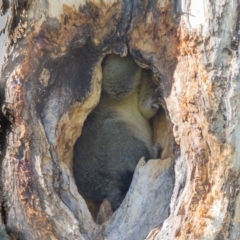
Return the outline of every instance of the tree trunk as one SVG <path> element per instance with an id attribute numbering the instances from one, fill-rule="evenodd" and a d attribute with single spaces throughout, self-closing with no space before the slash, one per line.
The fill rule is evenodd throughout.
<path id="1" fill-rule="evenodd" d="M 239 172 L 240 133 L 239 114 L 240 98 L 239 94 L 240 84 L 239 74 L 240 58 L 238 53 L 240 34 L 240 2 L 223 0 L 215 2 L 199 0 L 197 3 L 193 1 L 113 0 L 52 1 L 40 0 L 2 1 L 0 3 L 0 43 L 3 44 L 0 56 L 1 71 L 1 114 L 1 206 L 0 239 L 132 239 L 164 240 L 177 239 L 240 239 L 240 217 Z M 146 163 L 142 158 L 136 168 L 131 186 L 123 202 L 112 216 L 101 224 L 97 224 L 93 219 L 85 201 L 78 192 L 72 173 L 73 146 L 80 135 L 84 121 L 100 100 L 102 75 L 101 62 L 107 54 L 113 53 L 125 56 L 129 52 L 140 67 L 151 69 L 159 83 L 158 91 L 162 93 L 162 104 L 165 114 L 154 118 L 154 141 L 160 144 L 163 150 L 162 159 L 150 160 Z M 102 214 L 107 213 L 103 206 Z"/>

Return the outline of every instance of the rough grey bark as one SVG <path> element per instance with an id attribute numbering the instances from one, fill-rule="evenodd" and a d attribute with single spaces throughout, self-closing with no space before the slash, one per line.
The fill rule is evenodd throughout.
<path id="1" fill-rule="evenodd" d="M 3 220 L 0 224 L 0 229 L 6 227 L 7 234 L 15 239 L 145 239 L 239 239 L 240 230 L 239 205 L 239 139 L 240 133 L 239 120 L 239 37 L 239 2 L 223 0 L 217 2 L 203 1 L 165 1 L 137 0 L 129 1 L 121 0 L 58 1 L 0 1 L 1 19 L 5 24 L 1 28 L 1 40 L 7 36 L 8 49 L 1 56 L 0 62 L 2 67 L 1 80 L 1 170 L 2 214 Z M 72 149 L 87 116 L 99 101 L 101 90 L 101 62 L 105 55 L 111 53 L 126 55 L 128 50 L 141 67 L 150 68 L 158 79 L 166 117 L 159 116 L 154 121 L 154 139 L 162 146 L 166 160 L 152 160 L 145 163 L 141 160 L 135 172 L 133 181 L 125 200 L 117 211 L 104 224 L 95 224 L 84 200 L 78 192 L 71 171 Z M 7 240 L 7 235 L 2 231 Z"/>

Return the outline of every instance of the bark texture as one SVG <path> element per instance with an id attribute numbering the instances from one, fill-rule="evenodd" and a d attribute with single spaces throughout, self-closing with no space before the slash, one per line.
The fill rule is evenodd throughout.
<path id="1" fill-rule="evenodd" d="M 239 16 L 240 2 L 223 0 L 217 2 L 184 0 L 180 1 L 166 0 L 101 0 L 62 1 L 24 0 L 22 1 L 0 1 L 1 19 L 5 23 L 0 30 L 0 40 L 5 39 L 8 44 L 4 54 L 0 56 L 0 62 L 2 67 L 1 82 L 1 164 L 2 220 L 0 224 L 2 238 L 25 239 L 146 239 L 150 240 L 163 239 L 240 239 L 239 190 L 239 177 L 240 127 L 239 123 L 240 89 L 239 69 L 240 63 L 239 52 Z M 146 164 L 142 158 L 137 166 L 130 189 L 118 210 L 104 224 L 95 224 L 84 200 L 78 192 L 71 172 L 73 148 L 76 139 L 80 136 L 82 127 L 87 116 L 99 102 L 102 76 L 101 62 L 106 54 L 112 53 L 126 55 L 128 51 L 142 68 L 150 68 L 158 79 L 165 115 L 157 116 L 154 122 L 154 140 L 162 146 L 165 160 L 150 160 Z"/>

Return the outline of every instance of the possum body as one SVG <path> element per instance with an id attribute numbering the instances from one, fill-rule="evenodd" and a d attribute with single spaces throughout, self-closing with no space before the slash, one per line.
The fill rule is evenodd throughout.
<path id="1" fill-rule="evenodd" d="M 98 105 L 88 117 L 83 127 L 81 136 L 77 141 L 74 148 L 73 171 L 78 189 L 84 198 L 100 204 L 105 198 L 109 200 L 113 210 L 116 210 L 121 203 L 130 185 L 135 168 L 139 160 L 143 157 L 147 160 L 154 157 L 154 153 L 152 139 L 152 130 L 149 121 L 155 114 L 157 110 L 156 103 L 157 101 L 154 95 L 156 87 L 151 80 L 153 75 L 147 70 L 142 70 L 134 61 L 130 55 L 123 58 L 116 55 L 109 55 L 103 62 L 103 87 L 101 99 Z"/>

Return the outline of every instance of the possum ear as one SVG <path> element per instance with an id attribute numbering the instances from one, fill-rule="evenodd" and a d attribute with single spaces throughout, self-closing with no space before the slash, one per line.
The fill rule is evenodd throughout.
<path id="1" fill-rule="evenodd" d="M 141 69 L 135 62 L 131 56 L 129 55 L 125 57 L 121 57 L 117 55 L 111 54 L 106 57 L 102 64 L 103 72 L 103 92 L 109 96 L 114 99 L 122 99 L 132 94 L 137 88 L 140 83 L 141 75 Z"/>

